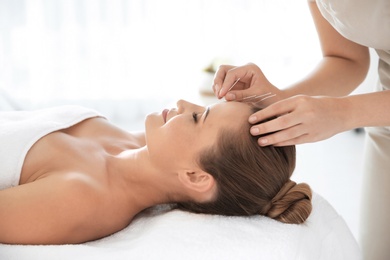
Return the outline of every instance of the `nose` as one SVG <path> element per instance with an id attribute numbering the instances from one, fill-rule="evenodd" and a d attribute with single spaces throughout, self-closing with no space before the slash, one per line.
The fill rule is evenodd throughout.
<path id="1" fill-rule="evenodd" d="M 180 99 L 182 100 L 178 100 L 176 106 L 177 104 L 178 113 L 183 113 L 186 109 L 187 106 L 188 108 L 188 102 L 184 100 Z"/>
<path id="2" fill-rule="evenodd" d="M 187 101 L 183 100 L 179 100 L 178 102 L 177 100 L 177 106 L 179 115 L 181 113 L 187 112 L 185 111 L 192 110 L 189 112 L 199 111 L 203 111 L 204 109 L 204 107 L 196 105 Z"/>

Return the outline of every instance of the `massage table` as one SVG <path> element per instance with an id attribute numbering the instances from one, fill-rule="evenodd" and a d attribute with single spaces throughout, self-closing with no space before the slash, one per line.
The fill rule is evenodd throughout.
<path id="1" fill-rule="evenodd" d="M 263 216 L 239 217 L 230 217 L 214 215 L 195 214 L 178 210 L 170 210 L 166 207 L 160 206 L 142 213 L 126 228 L 110 236 L 95 241 L 74 245 L 10 245 L 0 244 L 0 260 L 29 260 L 33 259 L 48 260 L 89 259 L 93 260 L 140 259 L 222 259 L 262 259 L 271 260 L 275 259 L 326 260 L 357 260 L 362 258 L 357 242 L 343 219 L 325 199 L 318 194 L 313 193 L 313 211 L 305 223 L 300 225 L 290 224 L 284 224 Z"/>

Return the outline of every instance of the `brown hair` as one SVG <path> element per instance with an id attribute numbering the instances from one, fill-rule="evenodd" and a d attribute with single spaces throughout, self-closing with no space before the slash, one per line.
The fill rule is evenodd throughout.
<path id="1" fill-rule="evenodd" d="M 257 138 L 249 134 L 249 124 L 245 124 L 239 131 L 225 130 L 221 131 L 216 145 L 201 153 L 198 164 L 201 168 L 213 176 L 217 184 L 218 192 L 215 200 L 206 203 L 188 202 L 182 202 L 178 204 L 179 208 L 197 213 L 215 214 L 233 216 L 245 216 L 258 214 L 267 216 L 285 223 L 303 223 L 311 213 L 311 188 L 305 183 L 297 184 L 290 179 L 295 167 L 295 159 L 296 155 L 295 146 L 276 147 L 272 146 L 262 147 L 257 144 Z"/>

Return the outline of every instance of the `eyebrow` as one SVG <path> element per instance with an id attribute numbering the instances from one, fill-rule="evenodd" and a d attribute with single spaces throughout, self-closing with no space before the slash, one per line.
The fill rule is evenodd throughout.
<path id="1" fill-rule="evenodd" d="M 205 114 L 205 116 L 203 122 L 204 123 L 209 113 L 210 109 L 210 107 L 207 107 Z"/>

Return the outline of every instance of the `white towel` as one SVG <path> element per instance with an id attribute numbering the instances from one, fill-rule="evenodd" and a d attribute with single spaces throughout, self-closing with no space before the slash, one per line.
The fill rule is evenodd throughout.
<path id="1" fill-rule="evenodd" d="M 154 259 L 222 259 L 226 260 L 233 259 L 256 259 L 277 260 L 281 259 L 320 260 L 357 260 L 362 259 L 358 245 L 344 221 L 336 212 L 330 204 L 318 194 L 313 194 L 313 212 L 305 223 L 300 225 L 284 224 L 266 217 L 257 216 L 247 217 L 227 217 L 211 215 L 194 214 L 177 210 L 167 211 L 162 209 L 152 212 L 145 213 L 136 219 L 125 229 L 111 236 L 99 240 L 78 245 L 40 246 L 0 245 L 0 259 L 13 260 L 37 259 L 46 260 L 68 260 L 81 259 L 85 260 Z"/>
<path id="2" fill-rule="evenodd" d="M 69 127 L 88 118 L 94 117 L 99 115 L 96 111 L 86 108 L 78 106 L 62 106 L 58 107 L 32 111 L 12 111 L 0 112 L 0 190 L 18 185 L 23 164 L 26 154 L 35 142 L 45 135 L 55 131 Z"/>

